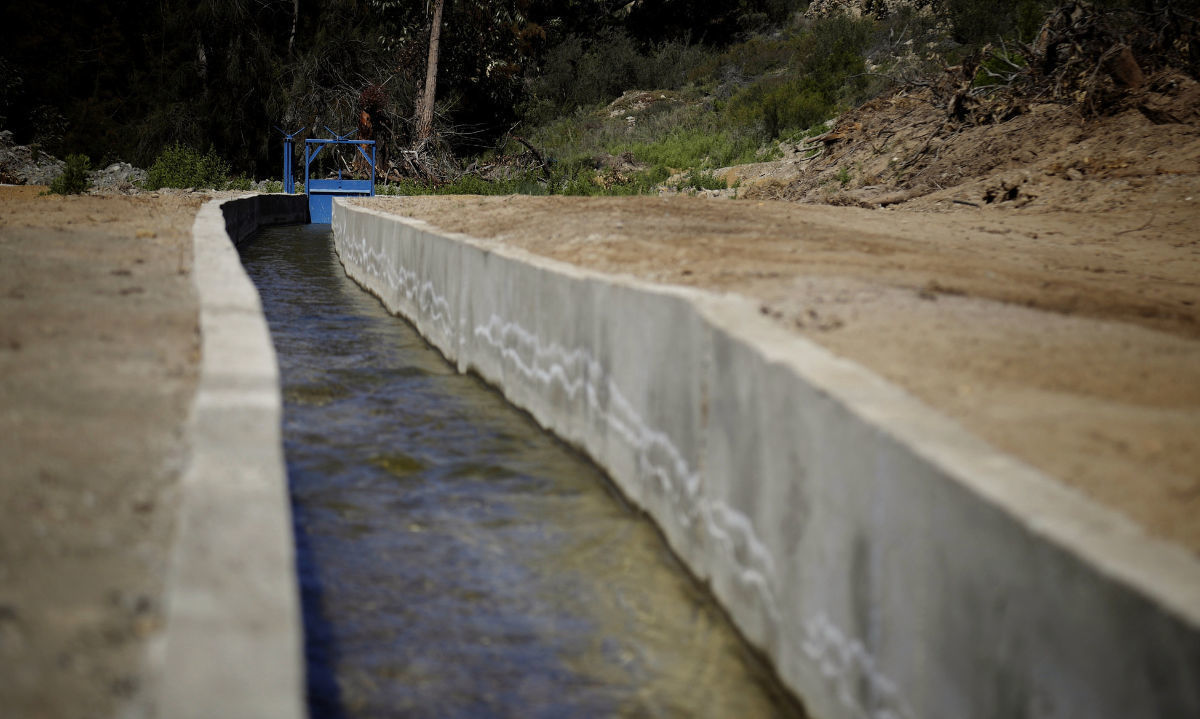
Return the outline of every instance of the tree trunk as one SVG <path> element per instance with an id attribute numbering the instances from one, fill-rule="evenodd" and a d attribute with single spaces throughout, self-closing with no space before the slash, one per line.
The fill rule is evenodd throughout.
<path id="1" fill-rule="evenodd" d="M 297 26 L 299 7 L 299 0 L 293 0 L 293 15 L 291 28 L 288 43 L 288 54 L 289 58 L 293 56 L 293 49 Z"/>
<path id="2" fill-rule="evenodd" d="M 428 139 L 432 133 L 432 126 L 435 102 L 441 24 L 444 4 L 444 0 L 434 0 L 434 11 L 431 26 L 427 70 L 424 93 L 418 104 L 418 121 L 416 137 L 418 142 Z"/>

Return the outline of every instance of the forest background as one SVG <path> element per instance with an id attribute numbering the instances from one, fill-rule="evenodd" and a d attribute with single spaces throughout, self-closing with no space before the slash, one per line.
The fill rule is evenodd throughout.
<path id="1" fill-rule="evenodd" d="M 956 61 L 986 41 L 1030 41 L 1053 3 L 1046 0 L 890 2 L 862 0 L 868 16 L 801 13 L 810 3 L 792 0 L 443 0 L 433 143 L 421 157 L 410 153 L 421 139 L 419 116 L 437 0 L 137 0 L 123 3 L 27 2 L 8 6 L 0 33 L 0 128 L 12 131 L 16 142 L 60 156 L 84 152 L 101 166 L 120 159 L 145 167 L 169 148 L 184 146 L 222 158 L 225 168 L 253 178 L 280 176 L 280 128 L 317 138 L 361 128 L 364 111 L 393 176 L 435 183 L 461 177 L 483 160 L 528 148 L 543 167 L 554 165 L 562 189 L 570 189 L 576 169 L 596 170 L 597 157 L 625 154 L 651 170 L 625 183 L 634 191 L 682 168 L 700 169 L 770 158 L 773 142 L 803 133 L 873 95 Z M 636 130 L 602 112 L 607 104 L 636 87 L 661 93 L 663 115 Z M 1172 0 L 1109 0 L 1108 4 L 1160 12 Z M 401 162 L 406 148 L 417 162 Z"/>

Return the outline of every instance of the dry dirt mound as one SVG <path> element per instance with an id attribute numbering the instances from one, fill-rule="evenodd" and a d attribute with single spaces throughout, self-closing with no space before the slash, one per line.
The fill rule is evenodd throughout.
<path id="1" fill-rule="evenodd" d="M 911 205 L 1039 207 L 1054 209 L 1103 209 L 1134 198 L 1147 186 L 1194 183 L 1200 172 L 1200 84 L 1195 80 L 1200 48 L 1197 21 L 1166 6 L 1153 18 L 1127 11 L 1106 11 L 1070 2 L 1050 14 L 1033 44 L 986 47 L 935 77 L 870 102 L 842 116 L 834 128 L 797 148 L 805 159 L 782 163 L 792 170 L 768 172 L 741 194 L 748 197 L 867 207 L 894 205 L 927 198 Z"/>
<path id="2" fill-rule="evenodd" d="M 1121 195 L 1162 182 L 1195 181 L 1200 175 L 1200 83 L 1178 72 L 1166 71 L 1154 77 L 1113 114 L 1087 118 L 1080 106 L 1038 102 L 1004 122 L 982 124 L 955 120 L 931 87 L 905 91 L 872 101 L 842 117 L 835 128 L 809 145 L 820 154 L 797 163 L 804 166 L 792 182 L 766 182 L 747 188 L 744 197 L 870 207 L 898 204 L 921 198 L 910 206 L 953 205 L 1099 209 L 1122 201 Z"/>

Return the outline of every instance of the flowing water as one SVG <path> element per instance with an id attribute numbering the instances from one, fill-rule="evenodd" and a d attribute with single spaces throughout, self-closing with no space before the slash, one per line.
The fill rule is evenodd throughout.
<path id="1" fill-rule="evenodd" d="M 377 300 L 346 277 L 335 255 L 328 226 L 309 225 L 266 229 L 241 249 L 244 264 L 259 288 L 278 354 L 283 383 L 285 452 L 294 511 L 306 640 L 309 700 L 312 717 L 662 716 L 759 717 L 800 715 L 798 707 L 733 630 L 722 612 L 678 563 L 648 519 L 626 504 L 598 468 L 551 436 L 475 376 L 460 375 L 404 321 L 389 315 Z"/>

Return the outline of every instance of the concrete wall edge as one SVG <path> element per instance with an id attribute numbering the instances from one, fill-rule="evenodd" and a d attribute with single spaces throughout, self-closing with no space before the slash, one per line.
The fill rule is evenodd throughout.
<path id="1" fill-rule="evenodd" d="M 306 197 L 252 194 L 208 201 L 197 213 L 193 226 L 193 277 L 200 304 L 201 368 L 186 431 L 190 453 L 180 484 L 177 526 L 165 590 L 166 627 L 151 649 L 149 661 L 155 715 L 175 719 L 211 717 L 301 719 L 307 716 L 301 611 L 295 565 L 291 511 L 281 437 L 282 400 L 274 348 L 256 289 L 243 269 L 235 246 L 262 225 L 307 222 Z"/>
<path id="2" fill-rule="evenodd" d="M 906 556 L 904 562 L 953 588 L 976 590 L 984 574 L 976 559 L 994 557 L 1001 567 L 996 592 L 1002 601 L 1022 602 L 1019 609 L 994 618 L 977 641 L 1020 645 L 1013 655 L 985 659 L 993 670 L 1023 674 L 1013 696 L 1033 716 L 1052 716 L 1066 706 L 1104 716 L 1200 706 L 1200 561 L 1185 550 L 1150 537 L 1129 521 L 994 448 L 875 375 L 762 318 L 750 300 L 602 274 L 338 200 L 334 210 L 335 241 L 348 274 L 409 320 L 462 369 L 474 369 L 554 432 L 583 447 L 660 524 L 683 560 L 713 588 L 749 639 L 772 657 L 786 682 L 809 703 L 831 716 L 968 716 L 998 702 L 985 666 L 964 682 L 981 688 L 938 691 L 920 683 L 921 672 L 959 660 L 928 644 L 957 645 L 964 632 L 938 629 L 936 642 L 886 620 L 889 613 L 911 620 L 934 618 L 954 597 L 913 600 L 903 582 L 887 582 L 888 563 L 875 560 L 867 570 L 883 620 L 869 618 L 853 633 L 817 610 L 797 622 L 775 615 L 797 606 L 831 604 L 828 597 L 803 586 L 773 589 L 775 607 L 738 610 L 750 584 L 781 581 L 742 572 L 741 578 L 723 579 L 711 566 L 716 551 L 694 553 L 686 529 L 673 529 L 661 500 L 641 498 L 628 462 L 608 457 L 609 439 L 590 445 L 578 418 L 563 418 L 526 386 L 535 374 L 552 374 L 534 365 L 554 342 L 563 357 L 573 351 L 555 338 L 536 351 L 521 349 L 548 322 L 531 317 L 522 328 L 503 318 L 490 328 L 469 305 L 474 294 L 491 292 L 488 305 L 527 302 L 520 287 L 567 281 L 581 294 L 636 296 L 641 303 L 681 302 L 691 307 L 702 326 L 690 338 L 743 352 L 774 377 L 793 377 L 806 387 L 797 392 L 827 406 L 858 438 L 872 444 L 872 466 L 849 460 L 844 475 L 866 486 L 868 498 L 852 497 L 852 512 L 880 511 L 872 505 L 891 490 L 874 486 L 897 465 L 913 468 L 902 480 L 931 494 L 939 511 L 970 528 L 968 518 L 986 525 L 986 547 L 922 547 L 948 553 L 950 569 Z M 1172 685 L 1151 687 L 1134 664 L 1109 657 L 1091 658 L 1096 646 L 1112 641 L 1111 650 L 1151 659 L 1174 657 Z M 1052 598 L 1021 598 L 1044 583 L 1052 575 L 1090 602 L 1083 620 L 1065 617 Z M 694 443 L 692 468 L 729 455 L 719 433 Z M 868 554 L 900 554 L 886 545 L 910 530 L 890 526 L 868 542 Z M 1148 622 L 1159 624 L 1171 647 L 1141 644 L 1131 632 Z M 849 549 L 818 537 L 804 552 L 844 559 Z M 802 638 L 789 648 L 768 633 L 786 627 Z M 929 664 L 915 670 L 896 664 L 915 649 Z M 1056 625 L 1044 638 L 1023 635 L 1038 621 Z M 698 349 L 700 373 L 715 360 L 711 346 Z M 487 265 L 487 272 L 513 275 L 503 287 L 475 269 Z M 729 400 L 753 407 L 768 400 L 747 401 L 752 388 Z M 835 658 L 844 677 L 820 677 Z M 905 511 L 918 521 L 934 521 L 918 506 Z M 737 551 L 770 552 L 749 539 Z M 759 564 L 776 567 L 790 558 L 766 556 Z M 524 363 L 521 377 L 504 362 L 514 357 Z M 442 301 L 436 321 L 421 307 Z M 829 561 L 829 574 L 843 573 L 846 562 Z M 827 506 L 838 509 L 844 498 L 835 491 Z M 398 242 L 420 248 L 397 255 Z M 1127 673 L 1129 686 L 1107 686 Z M 720 394 L 720 380 L 701 389 Z M 818 471 L 839 459 L 823 458 Z M 477 348 L 481 336 L 494 346 Z M 430 260 L 441 252 L 451 259 Z"/>

